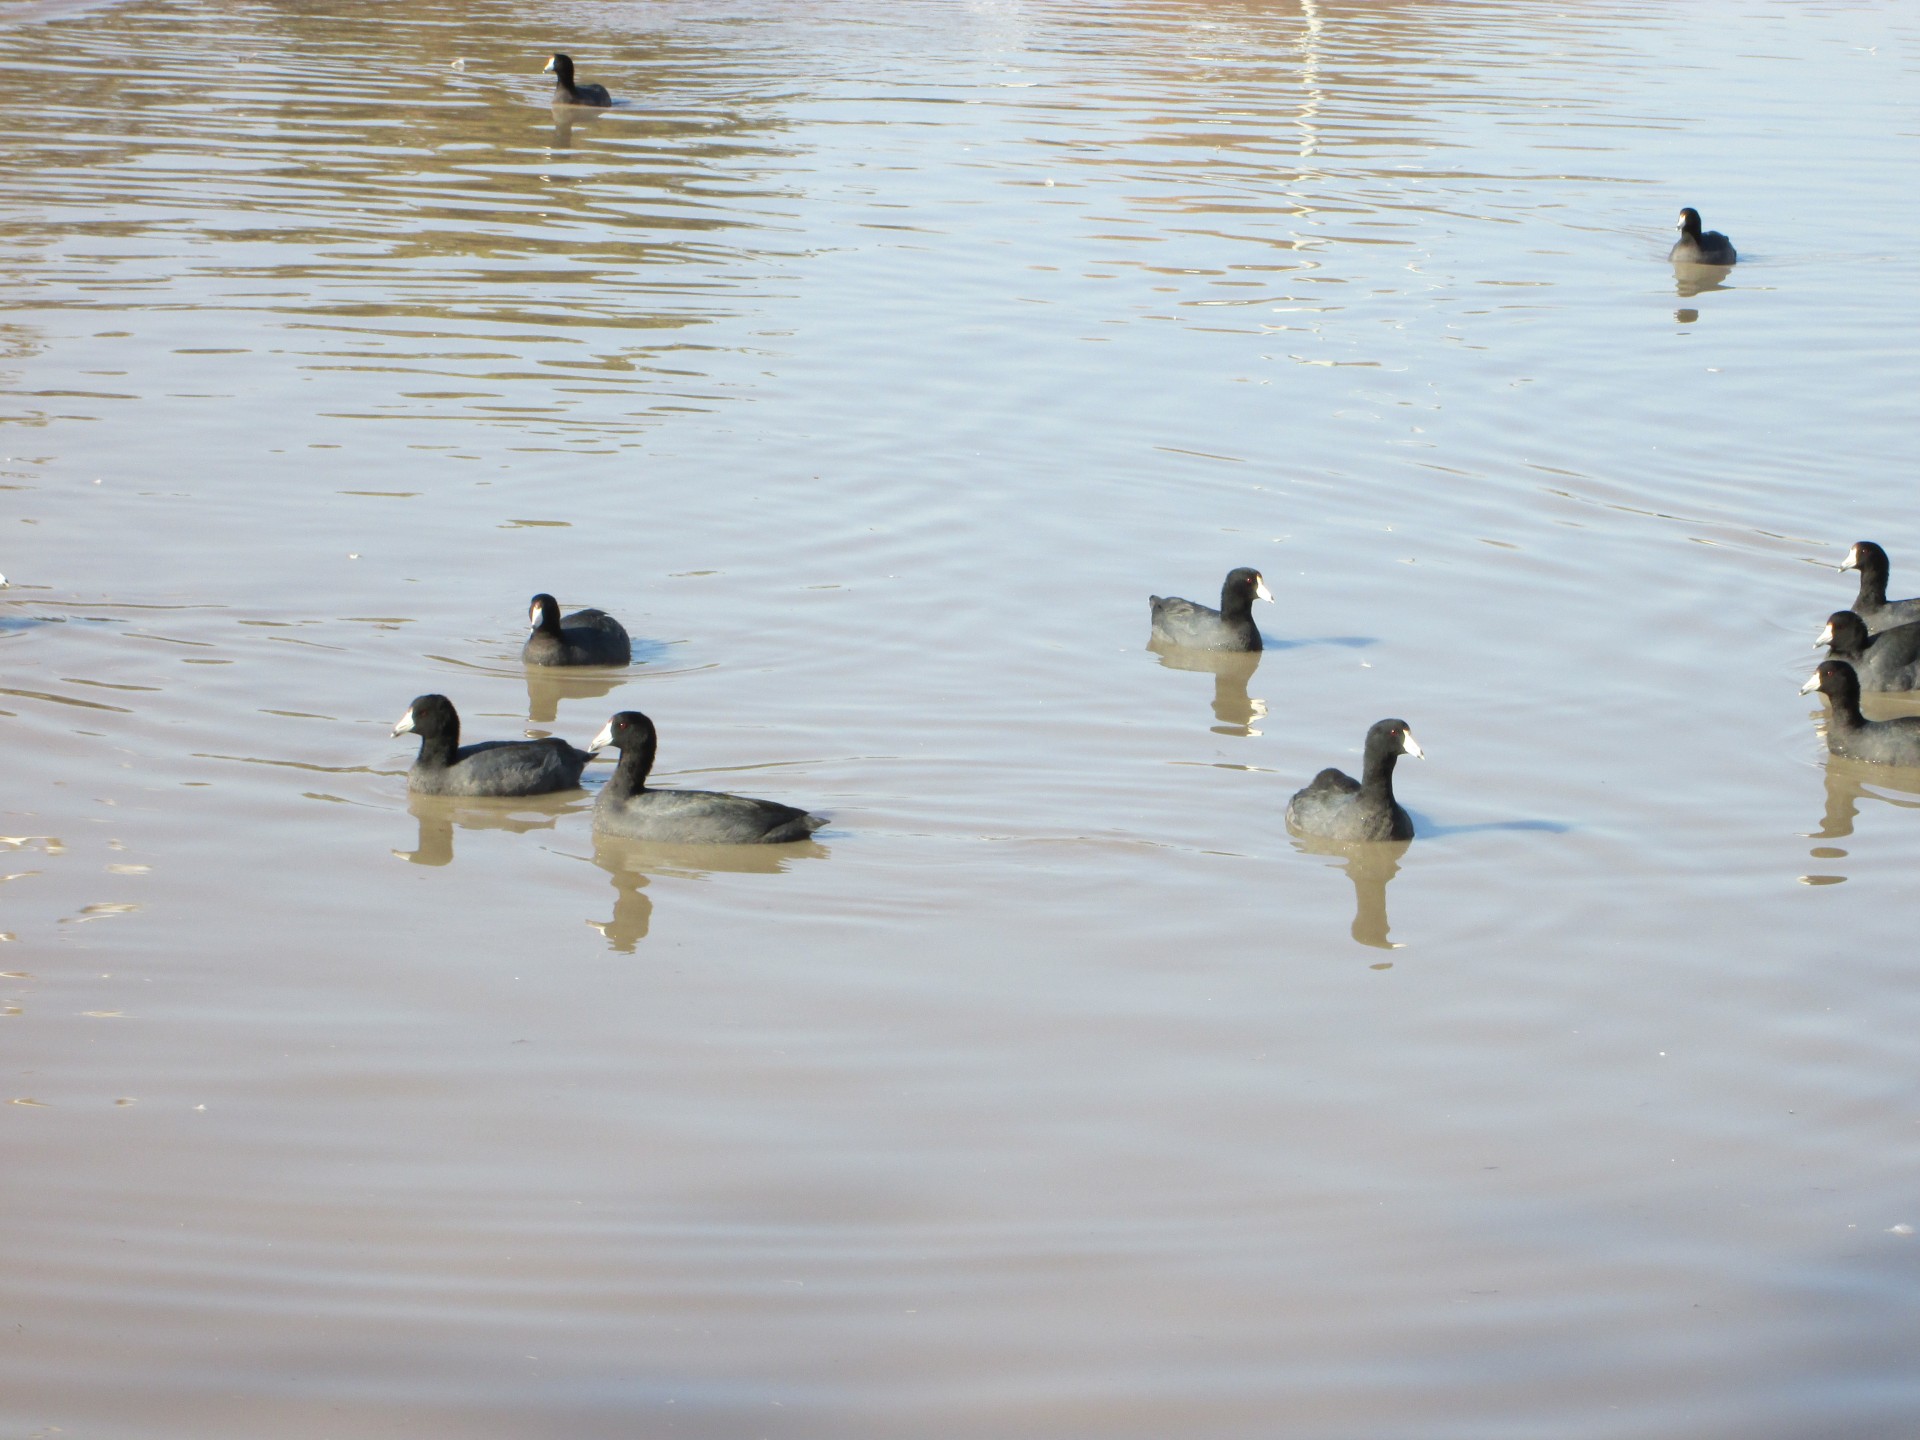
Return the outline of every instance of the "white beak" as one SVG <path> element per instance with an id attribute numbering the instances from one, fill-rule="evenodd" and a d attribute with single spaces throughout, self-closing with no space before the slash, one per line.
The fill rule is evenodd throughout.
<path id="1" fill-rule="evenodd" d="M 1820 675 L 1817 670 L 1800 688 L 1798 694 L 1805 695 L 1820 689 Z"/>
<path id="2" fill-rule="evenodd" d="M 1256 580 L 1255 598 L 1271 602 L 1275 599 L 1266 586 L 1263 577 Z"/>
<path id="3" fill-rule="evenodd" d="M 1857 568 L 1858 558 L 1858 549 L 1855 547 L 1850 550 L 1846 559 L 1838 568 L 1842 572 Z"/>
<path id="4" fill-rule="evenodd" d="M 554 65 L 551 57 L 540 73 L 552 73 L 554 70 Z"/>
<path id="5" fill-rule="evenodd" d="M 410 706 L 396 723 L 391 735 L 395 737 L 414 731 L 414 716 Z"/>
<path id="6" fill-rule="evenodd" d="M 528 618 L 529 630 L 539 628 L 541 617 L 539 607 L 530 607 Z"/>
<path id="7" fill-rule="evenodd" d="M 0 575 L 0 588 L 8 588 L 9 583 L 3 575 Z"/>
<path id="8" fill-rule="evenodd" d="M 1409 731 L 1403 736 L 1403 752 L 1416 758 L 1424 759 L 1424 751 Z"/>
<path id="9" fill-rule="evenodd" d="M 609 746 L 612 742 L 612 721 L 610 720 L 590 742 L 588 748 L 590 752 L 596 752 Z"/>
<path id="10" fill-rule="evenodd" d="M 1816 647 L 1823 645 L 1832 645 L 1834 637 L 1832 625 L 1830 621 L 1825 627 L 1816 641 Z"/>

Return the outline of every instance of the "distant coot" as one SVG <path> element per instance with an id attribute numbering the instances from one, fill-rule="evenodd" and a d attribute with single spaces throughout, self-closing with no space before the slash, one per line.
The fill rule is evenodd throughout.
<path id="1" fill-rule="evenodd" d="M 1196 649 L 1240 652 L 1259 651 L 1263 648 L 1260 633 L 1252 618 L 1251 609 L 1254 599 L 1273 601 L 1259 570 L 1242 566 L 1228 573 L 1222 588 L 1220 609 L 1216 610 L 1179 597 L 1150 596 L 1153 641 L 1161 644 Z"/>
<path id="2" fill-rule="evenodd" d="M 1804 695 L 1818 690 L 1828 698 L 1829 710 L 1825 739 L 1830 753 L 1869 763 L 1903 766 L 1920 766 L 1920 716 L 1904 716 L 1882 721 L 1867 720 L 1860 710 L 1860 683 L 1852 665 L 1843 660 L 1829 659 L 1821 663 L 1799 692 Z"/>
<path id="3" fill-rule="evenodd" d="M 530 634 L 523 647 L 522 658 L 526 664 L 547 666 L 624 665 L 631 660 L 631 644 L 627 633 L 616 619 L 597 609 L 582 609 L 562 618 L 557 601 L 549 594 L 534 595 L 529 608 Z"/>
<path id="4" fill-rule="evenodd" d="M 616 713 L 592 743 L 593 750 L 614 746 L 621 752 L 614 772 L 595 802 L 594 827 L 596 834 L 645 841 L 698 844 L 769 844 L 803 840 L 826 823 L 826 819 L 785 804 L 718 792 L 650 789 L 646 783 L 656 756 L 658 737 L 652 721 L 641 712 L 628 711 Z"/>
<path id="5" fill-rule="evenodd" d="M 1920 621 L 1920 597 L 1889 601 L 1886 595 L 1891 566 L 1884 549 L 1874 541 L 1855 542 L 1839 570 L 1857 570 L 1861 576 L 1858 594 L 1851 608 L 1866 624 L 1872 633 L 1897 625 Z"/>
<path id="6" fill-rule="evenodd" d="M 1845 661 L 1854 667 L 1861 689 L 1871 692 L 1896 692 L 1920 689 L 1920 623 L 1899 624 L 1872 635 L 1858 615 L 1850 610 L 1833 613 L 1816 644 L 1828 645 L 1829 658 Z"/>
<path id="7" fill-rule="evenodd" d="M 536 795 L 579 788 L 582 769 L 591 756 L 556 737 L 533 740 L 484 742 L 459 746 L 459 719 L 454 706 L 444 695 L 428 694 L 417 697 L 393 728 L 394 736 L 415 732 L 420 738 L 419 754 L 409 773 L 408 790 L 418 794 L 475 797 L 515 797 Z"/>
<path id="8" fill-rule="evenodd" d="M 1286 824 L 1298 834 L 1339 841 L 1409 840 L 1415 834 L 1411 818 L 1394 798 L 1392 780 L 1395 765 L 1401 753 L 1424 759 L 1424 754 L 1402 719 L 1382 719 L 1368 729 L 1364 751 L 1363 777 L 1359 782 L 1336 768 L 1323 769 L 1311 783 L 1293 795 L 1286 809 Z"/>
<path id="9" fill-rule="evenodd" d="M 1732 265 L 1738 260 L 1735 248 L 1726 236 L 1716 231 L 1702 231 L 1701 217 L 1695 209 L 1687 207 L 1680 211 L 1680 239 L 1670 248 L 1670 262 L 1713 265 Z"/>
<path id="10" fill-rule="evenodd" d="M 576 85 L 574 78 L 574 63 L 565 53 L 554 53 L 541 73 L 553 73 L 556 80 L 552 103 L 599 107 L 608 107 L 613 103 L 609 92 L 599 84 Z"/>

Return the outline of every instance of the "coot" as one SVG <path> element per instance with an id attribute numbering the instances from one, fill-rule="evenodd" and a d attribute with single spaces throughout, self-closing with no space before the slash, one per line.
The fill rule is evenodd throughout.
<path id="1" fill-rule="evenodd" d="M 608 107 L 613 103 L 609 92 L 599 84 L 577 85 L 574 79 L 574 62 L 565 53 L 554 53 L 541 73 L 555 74 L 556 82 L 552 103 L 600 107 Z"/>
<path id="2" fill-rule="evenodd" d="M 647 841 L 704 844 L 771 844 L 805 839 L 827 820 L 786 804 L 717 792 L 650 789 L 646 783 L 656 755 L 658 739 L 652 720 L 638 711 L 617 712 L 591 744 L 595 751 L 612 744 L 621 752 L 613 775 L 602 789 L 595 803 L 594 827 L 597 834 Z"/>
<path id="3" fill-rule="evenodd" d="M 1816 643 L 1828 646 L 1829 658 L 1845 661 L 1853 666 L 1862 689 L 1871 692 L 1890 692 L 1920 689 L 1920 622 L 1897 625 L 1872 635 L 1856 612 L 1844 611 L 1834 612 Z"/>
<path id="4" fill-rule="evenodd" d="M 1340 841 L 1408 840 L 1415 834 L 1411 818 L 1394 798 L 1392 783 L 1393 770 L 1400 754 L 1425 758 L 1404 720 L 1389 718 L 1377 722 L 1367 731 L 1362 779 L 1358 782 L 1337 768 L 1325 769 L 1290 799 L 1285 815 L 1287 825 L 1299 834 Z"/>
<path id="5" fill-rule="evenodd" d="M 1179 597 L 1150 596 L 1153 641 L 1160 644 L 1206 650 L 1244 652 L 1262 650 L 1262 639 L 1250 613 L 1254 599 L 1273 601 L 1259 570 L 1242 566 L 1228 573 L 1222 588 L 1220 609 L 1216 610 Z"/>
<path id="6" fill-rule="evenodd" d="M 1839 570 L 1857 570 L 1861 577 L 1858 594 L 1851 608 L 1867 625 L 1872 633 L 1896 625 L 1920 621 L 1920 597 L 1889 601 L 1886 597 L 1890 566 L 1886 551 L 1874 541 L 1855 542 Z"/>
<path id="7" fill-rule="evenodd" d="M 1904 716 L 1882 721 L 1866 720 L 1859 707 L 1860 683 L 1852 665 L 1842 660 L 1824 660 L 1800 690 L 1803 695 L 1818 690 L 1828 698 L 1829 708 L 1825 737 L 1829 752 L 1868 763 L 1904 766 L 1920 766 L 1920 716 Z"/>
<path id="8" fill-rule="evenodd" d="M 459 719 L 454 706 L 444 695 L 430 694 L 417 697 L 393 728 L 394 736 L 415 732 L 420 738 L 419 754 L 409 773 L 408 790 L 421 794 L 478 797 L 520 797 L 580 788 L 581 771 L 591 756 L 555 736 L 536 740 L 482 742 L 462 747 L 459 743 Z"/>
<path id="9" fill-rule="evenodd" d="M 590 608 L 577 611 L 562 618 L 559 605 L 553 596 L 542 593 L 531 598 L 528 621 L 533 629 L 523 647 L 522 658 L 526 664 L 549 666 L 592 665 L 625 665 L 631 660 L 631 644 L 627 633 L 618 621 L 601 610 Z"/>
<path id="10" fill-rule="evenodd" d="M 1687 207 L 1680 211 L 1680 239 L 1670 248 L 1670 262 L 1713 265 L 1731 265 L 1737 262 L 1737 254 L 1729 238 L 1717 231 L 1701 231 L 1701 217 L 1695 208 Z"/>

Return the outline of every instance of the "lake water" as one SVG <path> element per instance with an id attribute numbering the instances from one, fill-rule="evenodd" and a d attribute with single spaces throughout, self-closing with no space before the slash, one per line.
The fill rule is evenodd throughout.
<path id="1" fill-rule="evenodd" d="M 1888 547 L 1896 596 L 1920 592 L 1913 439 L 1920 416 L 1920 12 L 1902 4 L 1472 5 L 1171 0 L 647 0 L 289 5 L 140 0 L 0 12 L 0 571 L 1 848 L 0 1437 L 46 1437 L 1300 1437 L 1304 1440 L 1792 1440 L 1920 1434 L 1920 776 L 1828 762 L 1802 682 L 1855 539 Z M 472 736 L 591 735 L 620 707 L 656 718 L 668 783 L 734 788 L 828 813 L 815 843 L 749 854 L 596 850 L 585 795 L 512 805 L 409 803 L 395 718 L 425 690 L 452 696 Z M 1314 854 L 1286 836 L 1285 798 L 1385 715 L 1405 716 L 1428 754 L 1398 775 L 1422 834 L 1399 855 Z M 1273 589 L 1258 666 L 1178 669 L 1146 648 L 1149 592 L 1206 599 L 1243 563 Z M 625 673 L 531 680 L 516 659 L 531 593 L 618 614 L 639 642 Z M 1703 285 L 1664 261 L 1681 204 L 1733 236 L 1743 262 Z M 559 118 L 538 70 L 556 46 L 630 106 Z"/>

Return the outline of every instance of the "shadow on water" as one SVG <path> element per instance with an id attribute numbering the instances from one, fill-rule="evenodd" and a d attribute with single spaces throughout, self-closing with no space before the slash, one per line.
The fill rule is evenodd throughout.
<path id="1" fill-rule="evenodd" d="M 454 859 L 454 828 L 469 830 L 497 830 L 521 833 L 555 828 L 560 817 L 589 809 L 592 799 L 578 790 L 556 795 L 501 799 L 408 795 L 408 809 L 418 823 L 417 847 L 411 851 L 395 849 L 390 853 L 415 865 L 448 866 Z"/>
<path id="2" fill-rule="evenodd" d="M 1344 868 L 1355 890 L 1355 914 L 1350 933 L 1357 943 L 1377 949 L 1397 949 L 1403 946 L 1391 940 L 1386 901 L 1386 885 L 1399 873 L 1400 861 L 1413 842 L 1391 841 L 1342 843 L 1294 836 L 1291 843 L 1302 853 L 1344 858 Z"/>
<path id="3" fill-rule="evenodd" d="M 587 921 L 605 937 L 611 951 L 630 955 L 649 932 L 653 906 L 651 897 L 644 892 L 656 875 L 699 880 L 716 873 L 783 874 L 796 860 L 825 858 L 830 852 L 826 846 L 811 840 L 779 845 L 678 845 L 596 837 L 593 862 L 611 875 L 615 896 L 613 912 L 608 921 Z"/>
<path id="4" fill-rule="evenodd" d="M 1408 807 L 1408 813 L 1415 820 L 1416 835 L 1421 838 L 1432 839 L 1487 832 L 1539 832 L 1555 834 L 1569 833 L 1573 827 L 1565 823 L 1538 819 L 1528 820 L 1493 821 L 1446 825 L 1436 823 L 1423 814 Z"/>
<path id="5" fill-rule="evenodd" d="M 1263 643 L 1268 651 L 1287 650 L 1317 646 L 1332 646 L 1353 649 L 1366 648 L 1379 643 L 1378 637 L 1362 636 L 1333 636 L 1276 639 L 1262 634 Z"/>
<path id="6" fill-rule="evenodd" d="M 1829 755 L 1824 774 L 1826 799 L 1824 812 L 1818 829 L 1805 837 L 1817 841 L 1830 841 L 1853 836 L 1862 800 L 1879 802 L 1898 809 L 1920 810 L 1920 768 L 1872 765 L 1844 757 Z M 1809 851 L 1812 858 L 1828 862 L 1848 858 L 1849 850 L 1828 844 L 1814 844 Z M 1848 877 L 1836 874 L 1808 874 L 1798 877 L 1806 885 L 1829 885 L 1843 883 Z"/>

